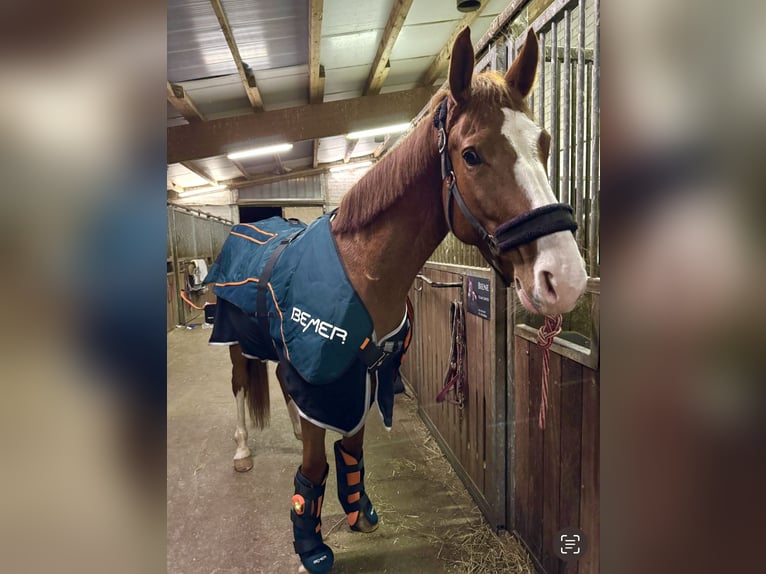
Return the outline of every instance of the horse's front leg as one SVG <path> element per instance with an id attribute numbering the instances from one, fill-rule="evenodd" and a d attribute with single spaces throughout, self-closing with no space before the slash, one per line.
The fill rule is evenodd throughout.
<path id="1" fill-rule="evenodd" d="M 339 501 L 347 516 L 348 523 L 352 530 L 362 532 L 372 532 L 378 528 L 378 516 L 365 490 L 363 448 L 364 426 L 356 434 L 334 442 L 334 447 Z"/>
<path id="2" fill-rule="evenodd" d="M 321 526 L 321 513 L 329 467 L 327 463 L 324 443 L 325 437 L 325 430 L 302 418 L 300 419 L 303 444 L 303 457 L 302 464 L 297 470 L 294 481 L 295 490 L 291 506 L 291 519 L 293 523 L 294 549 L 299 556 L 304 569 L 312 574 L 323 574 L 329 571 L 333 564 L 334 558 L 333 551 L 322 541 Z"/>
<path id="3" fill-rule="evenodd" d="M 245 472 L 251 470 L 253 466 L 253 462 L 250 449 L 247 445 L 248 435 L 245 415 L 245 395 L 249 377 L 248 364 L 248 359 L 241 354 L 240 345 L 229 346 L 232 365 L 232 390 L 236 399 L 237 417 L 234 439 L 237 445 L 234 457 L 234 467 L 237 472 Z"/>

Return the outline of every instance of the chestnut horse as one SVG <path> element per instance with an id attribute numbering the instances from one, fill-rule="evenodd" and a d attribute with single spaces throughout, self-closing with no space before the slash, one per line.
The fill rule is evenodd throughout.
<path id="1" fill-rule="evenodd" d="M 331 232 L 348 278 L 368 311 L 376 333 L 390 333 L 400 329 L 408 291 L 421 267 L 450 231 L 464 243 L 476 245 L 508 286 L 512 283 L 524 307 L 532 313 L 551 315 L 571 311 L 586 285 L 586 270 L 572 233 L 575 227 L 569 207 L 557 203 L 546 174 L 550 137 L 535 121 L 525 101 L 533 86 L 539 55 L 538 41 L 532 30 L 505 76 L 492 72 L 473 76 L 474 54 L 467 28 L 454 41 L 449 72 L 449 90 L 437 93 L 431 101 L 430 113 L 409 136 L 376 164 L 345 196 L 331 222 Z M 298 433 L 299 424 L 304 453 L 295 478 L 296 491 L 291 508 L 296 550 L 308 572 L 321 573 L 330 570 L 334 556 L 321 537 L 321 505 L 329 469 L 324 446 L 326 429 L 332 426 L 308 416 L 296 396 L 288 396 L 287 365 L 281 363 L 276 371 Z M 240 472 L 252 468 L 244 417 L 246 397 L 256 424 L 262 427 L 268 419 L 268 386 L 265 362 L 242 356 L 238 343 L 230 346 L 233 390 L 238 402 L 235 466 Z M 364 489 L 363 456 L 364 416 L 358 430 L 341 438 L 335 445 L 339 497 L 353 531 L 370 532 L 377 527 L 378 517 Z"/>

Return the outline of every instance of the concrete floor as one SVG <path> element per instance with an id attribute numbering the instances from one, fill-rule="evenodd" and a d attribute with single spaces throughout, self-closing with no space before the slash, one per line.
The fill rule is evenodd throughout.
<path id="1" fill-rule="evenodd" d="M 254 456 L 254 469 L 244 474 L 233 470 L 235 407 L 230 385 L 230 365 L 226 348 L 207 346 L 210 331 L 199 326 L 192 330 L 176 329 L 168 334 L 167 529 L 167 572 L 173 574 L 296 573 L 300 563 L 293 551 L 289 506 L 293 491 L 293 478 L 301 457 L 301 443 L 294 438 L 284 402 L 271 366 L 271 426 L 264 431 L 250 430 L 249 444 Z M 350 532 L 337 499 L 332 444 L 339 436 L 328 431 L 326 445 L 331 470 L 323 512 L 323 535 L 335 553 L 333 573 L 534 572 L 513 537 L 495 537 L 463 485 L 451 469 L 417 415 L 415 399 L 397 395 L 393 432 L 386 432 L 376 411 L 372 412 L 366 428 L 365 457 L 367 490 L 380 516 L 381 526 L 372 534 Z"/>

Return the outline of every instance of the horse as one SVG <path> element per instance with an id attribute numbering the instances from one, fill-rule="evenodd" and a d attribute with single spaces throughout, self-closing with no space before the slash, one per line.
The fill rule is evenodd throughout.
<path id="1" fill-rule="evenodd" d="M 257 427 L 268 423 L 269 405 L 266 359 L 278 361 L 277 376 L 297 433 L 302 439 L 302 461 L 295 474 L 291 513 L 295 549 L 305 571 L 324 574 L 333 566 L 334 554 L 321 536 L 321 510 L 329 469 L 324 443 L 326 430 L 338 430 L 342 436 L 334 445 L 339 500 L 352 530 L 365 533 L 378 528 L 378 515 L 365 490 L 363 452 L 365 418 L 377 396 L 379 408 L 391 401 L 390 378 L 395 376 L 410 333 L 406 297 L 418 272 L 450 230 L 461 242 L 477 246 L 507 287 L 514 288 L 522 305 L 533 314 L 551 315 L 569 312 L 585 290 L 587 275 L 573 233 L 576 228 L 569 205 L 557 203 L 546 174 L 551 136 L 534 121 L 526 100 L 534 84 L 540 48 L 531 28 L 520 51 L 505 75 L 494 72 L 473 75 L 474 55 L 468 27 L 457 36 L 452 48 L 447 88 L 433 95 L 426 119 L 364 175 L 343 198 L 337 210 L 308 227 L 287 228 L 277 250 L 291 253 L 291 245 L 308 241 L 311 228 L 331 239 L 353 296 L 361 302 L 372 329 L 359 348 L 347 372 L 323 386 L 312 385 L 296 364 L 311 359 L 312 348 L 290 347 L 286 329 L 296 329 L 346 350 L 351 330 L 321 320 L 299 307 L 283 310 L 269 273 L 278 273 L 280 253 L 270 257 L 262 276 L 216 283 L 219 305 L 210 344 L 229 344 L 232 367 L 232 387 L 237 403 L 235 470 L 246 471 L 253 467 L 245 423 L 245 400 Z M 244 285 L 256 286 L 271 310 L 247 317 L 223 297 L 226 289 L 235 290 Z M 273 244 L 281 236 L 257 224 L 233 232 L 224 244 Z M 269 352 L 246 353 L 245 341 L 256 331 L 271 337 Z M 346 395 L 358 396 L 362 408 L 335 407 L 333 401 L 343 402 Z M 400 342 L 394 351 L 382 351 L 394 338 Z M 314 279 L 314 288 L 323 290 L 322 280 Z M 344 415 L 351 423 L 334 422 Z M 371 361 L 365 353 L 375 348 Z M 315 265 L 318 274 L 326 265 Z"/>

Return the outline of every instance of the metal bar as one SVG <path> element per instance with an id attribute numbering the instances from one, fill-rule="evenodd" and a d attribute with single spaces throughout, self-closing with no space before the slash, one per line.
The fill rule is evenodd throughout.
<path id="1" fill-rule="evenodd" d="M 571 149 L 570 146 L 571 142 L 570 123 L 571 81 L 571 64 L 570 59 L 571 37 L 571 10 L 566 10 L 564 22 L 565 30 L 565 46 L 564 63 L 563 86 L 563 122 L 562 122 L 563 134 L 562 179 L 560 197 L 560 202 L 571 204 L 570 160 Z"/>
<path id="2" fill-rule="evenodd" d="M 545 27 L 548 23 L 555 19 L 569 4 L 573 3 L 573 0 L 557 0 L 553 2 L 530 24 L 535 31 L 538 31 Z"/>
<path id="3" fill-rule="evenodd" d="M 583 229 L 584 225 L 583 202 L 583 164 L 584 132 L 584 104 L 585 78 L 584 74 L 585 66 L 584 57 L 585 35 L 585 0 L 580 0 L 578 11 L 579 34 L 578 43 L 577 84 L 576 121 L 575 160 L 575 175 L 576 179 L 575 198 L 575 217 L 578 227 L 576 233 L 576 241 L 581 250 L 583 246 Z"/>
<path id="4" fill-rule="evenodd" d="M 600 42 L 599 38 L 600 28 L 600 0 L 595 0 L 594 11 L 595 26 L 594 31 L 594 60 L 592 70 L 592 93 L 591 100 L 592 104 L 591 117 L 591 146 L 590 169 L 590 208 L 588 244 L 589 271 L 591 275 L 595 274 L 597 258 L 598 225 L 598 200 L 600 179 L 599 175 L 600 135 L 600 108 L 599 90 L 600 82 Z"/>
<path id="5" fill-rule="evenodd" d="M 545 123 L 545 97 L 546 93 L 545 82 L 545 58 L 540 58 L 539 87 L 538 95 L 539 99 L 538 104 L 538 122 L 541 127 L 544 127 Z M 539 37 L 539 41 L 542 48 L 541 52 L 544 53 L 545 45 L 545 33 L 540 32 Z"/>
<path id="6" fill-rule="evenodd" d="M 558 58 L 552 58 L 551 61 L 551 123 L 550 132 L 552 145 L 550 153 L 550 173 L 554 196 L 560 200 L 560 184 L 559 175 L 560 153 L 560 139 L 558 127 L 559 121 L 559 94 L 560 90 L 559 81 Z M 553 19 L 551 30 L 551 47 L 553 55 L 557 53 L 558 43 L 558 21 Z"/>
<path id="7" fill-rule="evenodd" d="M 436 282 L 421 274 L 416 275 L 416 279 L 419 279 L 423 281 L 433 288 L 450 288 L 463 287 L 463 282 L 450 282 L 448 283 Z"/>

